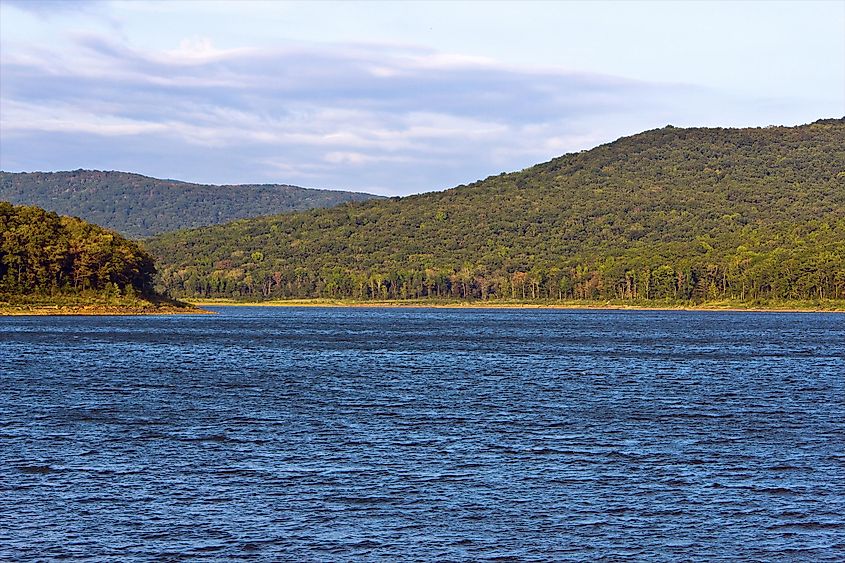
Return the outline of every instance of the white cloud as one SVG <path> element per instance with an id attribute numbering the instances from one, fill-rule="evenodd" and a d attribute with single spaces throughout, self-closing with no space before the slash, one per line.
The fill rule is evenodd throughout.
<path id="1" fill-rule="evenodd" d="M 3 4 L 46 18 L 62 15 L 73 12 L 89 12 L 93 11 L 103 4 L 105 0 L 63 0 L 59 1 L 53 0 L 3 0 Z"/>
<path id="2" fill-rule="evenodd" d="M 380 186 L 394 194 L 448 187 L 505 170 L 513 170 L 645 128 L 664 125 L 668 116 L 690 115 L 689 107 L 701 108 L 701 113 L 724 111 L 721 97 L 686 85 L 649 83 L 551 68 L 515 68 L 488 58 L 444 53 L 412 47 L 362 44 L 328 45 L 290 44 L 276 48 L 221 49 L 205 36 L 187 37 L 176 49 L 144 50 L 90 33 L 76 33 L 72 48 L 21 46 L 0 51 L 0 113 L 2 117 L 0 166 L 24 169 L 77 168 L 95 161 L 100 168 L 119 168 L 187 180 L 220 182 L 275 181 L 325 187 L 364 189 Z M 56 141 L 57 136 L 97 154 L 79 153 Z"/>
<path id="3" fill-rule="evenodd" d="M 82 111 L 77 107 L 65 104 L 54 105 L 48 107 L 10 100 L 4 100 L 0 114 L 0 129 L 5 134 L 34 132 L 45 133 L 54 132 L 92 134 L 112 137 L 117 136 L 147 134 L 165 132 L 167 128 L 166 124 L 148 122 Z"/>

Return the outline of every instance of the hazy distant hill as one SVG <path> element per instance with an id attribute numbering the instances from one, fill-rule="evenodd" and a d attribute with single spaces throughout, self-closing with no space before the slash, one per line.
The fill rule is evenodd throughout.
<path id="1" fill-rule="evenodd" d="M 737 129 L 668 127 L 649 131 L 513 173 L 500 175 L 442 192 L 257 219 L 163 235 L 151 240 L 149 247 L 158 258 L 162 284 L 176 295 L 283 297 L 316 296 L 379 298 L 442 296 L 481 298 L 683 299 L 688 300 L 845 298 L 845 119 L 830 119 L 803 126 Z"/>
<path id="2" fill-rule="evenodd" d="M 332 206 L 349 201 L 363 201 L 377 196 L 360 193 L 302 188 L 288 185 L 205 185 L 158 179 L 122 172 L 77 170 L 66 172 L 0 173 L 0 199 L 18 204 L 35 205 L 61 214 L 76 216 L 133 237 L 143 237 L 172 230 L 216 224 L 242 218 Z"/>

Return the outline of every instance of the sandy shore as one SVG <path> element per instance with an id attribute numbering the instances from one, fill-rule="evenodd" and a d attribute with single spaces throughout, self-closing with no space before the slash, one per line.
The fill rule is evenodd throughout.
<path id="1" fill-rule="evenodd" d="M 0 316 L 138 316 L 161 315 L 182 315 L 213 314 L 213 312 L 193 307 L 180 308 L 176 307 L 157 307 L 153 306 L 145 307 L 87 305 L 70 305 L 66 306 L 52 305 L 0 305 Z"/>
<path id="2" fill-rule="evenodd" d="M 9 304 L 0 304 L 0 316 L 114 316 L 181 315 L 214 314 L 202 307 L 226 306 L 245 307 L 305 307 L 396 308 L 469 309 L 521 309 L 594 310 L 669 311 L 742 312 L 780 312 L 799 313 L 832 312 L 845 313 L 845 302 L 832 302 L 817 306 L 800 307 L 788 304 L 767 307 L 755 306 L 744 307 L 735 303 L 713 303 L 695 306 L 684 305 L 670 306 L 636 304 L 579 302 L 549 302 L 539 303 L 487 301 L 365 301 L 313 299 L 281 300 L 258 302 L 248 302 L 219 299 L 208 300 L 193 300 L 186 302 L 190 307 L 156 306 L 124 306 L 91 304 L 87 305 Z"/>
<path id="3" fill-rule="evenodd" d="M 485 301 L 441 302 L 409 301 L 357 301 L 312 299 L 314 300 L 282 300 L 259 302 L 245 302 L 230 300 L 191 300 L 187 302 L 200 307 L 207 306 L 268 307 L 346 307 L 369 308 L 433 308 L 456 309 L 556 309 L 579 310 L 619 310 L 664 311 L 761 312 L 779 312 L 802 313 L 825 312 L 845 313 L 845 303 L 831 303 L 824 306 L 803 308 L 789 305 L 765 307 L 745 307 L 734 304 L 721 304 L 717 303 L 695 306 L 680 305 L 676 306 L 664 306 L 630 305 L 614 303 L 585 303 L 581 302 L 543 303 L 529 303 Z"/>

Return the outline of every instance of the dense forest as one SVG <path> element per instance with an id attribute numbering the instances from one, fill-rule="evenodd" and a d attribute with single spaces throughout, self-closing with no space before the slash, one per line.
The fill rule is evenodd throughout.
<path id="1" fill-rule="evenodd" d="M 0 301 L 15 296 L 48 296 L 75 295 L 94 292 L 107 295 L 120 296 L 150 295 L 155 271 L 152 258 L 135 242 L 130 241 L 118 234 L 74 217 L 66 217 L 32 206 L 15 206 L 7 202 L 0 202 Z"/>
<path id="2" fill-rule="evenodd" d="M 304 297 L 351 297 L 359 299 L 402 299 L 427 297 L 549 299 L 665 299 L 688 301 L 845 298 L 845 120 L 839 118 L 804 126 L 744 129 L 664 128 L 625 138 L 589 151 L 567 155 L 517 173 L 504 174 L 442 192 L 236 222 L 219 226 L 166 234 L 150 240 L 150 250 L 160 259 L 160 286 L 176 296 L 275 298 Z"/>
<path id="3" fill-rule="evenodd" d="M 224 225 L 165 234 L 149 241 L 149 248 L 160 261 L 159 286 L 175 296 L 263 298 L 320 297 L 370 299 L 408 299 L 446 297 L 466 299 L 585 299 L 714 301 L 730 299 L 743 301 L 845 298 L 845 119 L 829 119 L 802 126 L 736 129 L 667 127 L 620 139 L 588 151 L 566 155 L 519 172 L 500 175 L 446 191 L 235 222 Z"/>
<path id="4" fill-rule="evenodd" d="M 70 172 L 0 173 L 0 199 L 18 204 L 34 205 L 62 214 L 73 215 L 133 237 L 144 237 L 167 231 L 223 223 L 235 219 L 332 206 L 348 201 L 363 201 L 377 196 L 351 192 L 309 189 L 286 185 L 204 185 L 157 179 L 130 173 L 79 170 Z"/>

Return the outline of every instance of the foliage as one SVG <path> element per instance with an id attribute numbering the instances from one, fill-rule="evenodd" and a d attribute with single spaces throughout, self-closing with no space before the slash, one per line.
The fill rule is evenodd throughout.
<path id="1" fill-rule="evenodd" d="M 155 271 L 152 258 L 136 243 L 128 240 L 116 233 L 73 217 L 63 217 L 36 207 L 13 205 L 7 202 L 0 202 L 0 292 L 6 299 L 17 296 L 75 294 L 93 291 L 101 295 L 119 297 L 133 297 L 138 294 L 150 294 Z"/>
<path id="2" fill-rule="evenodd" d="M 203 185 L 167 180 L 161 180 L 130 173 L 78 170 L 71 172 L 0 173 L 0 199 L 19 204 L 35 205 L 63 214 L 74 215 L 133 237 L 142 237 L 173 230 L 221 223 L 241 218 L 322 207 L 329 207 L 347 201 L 359 201 L 375 197 L 368 194 L 338 191 L 309 189 L 286 185 Z"/>
<path id="3" fill-rule="evenodd" d="M 845 298 L 845 118 L 801 126 L 742 129 L 666 128 L 654 130 L 529 168 L 437 193 L 350 204 L 161 235 L 148 242 L 160 262 L 160 287 L 175 296 L 194 297 L 411 299 L 433 297 L 488 299 L 561 299 L 684 300 L 689 301 Z"/>

